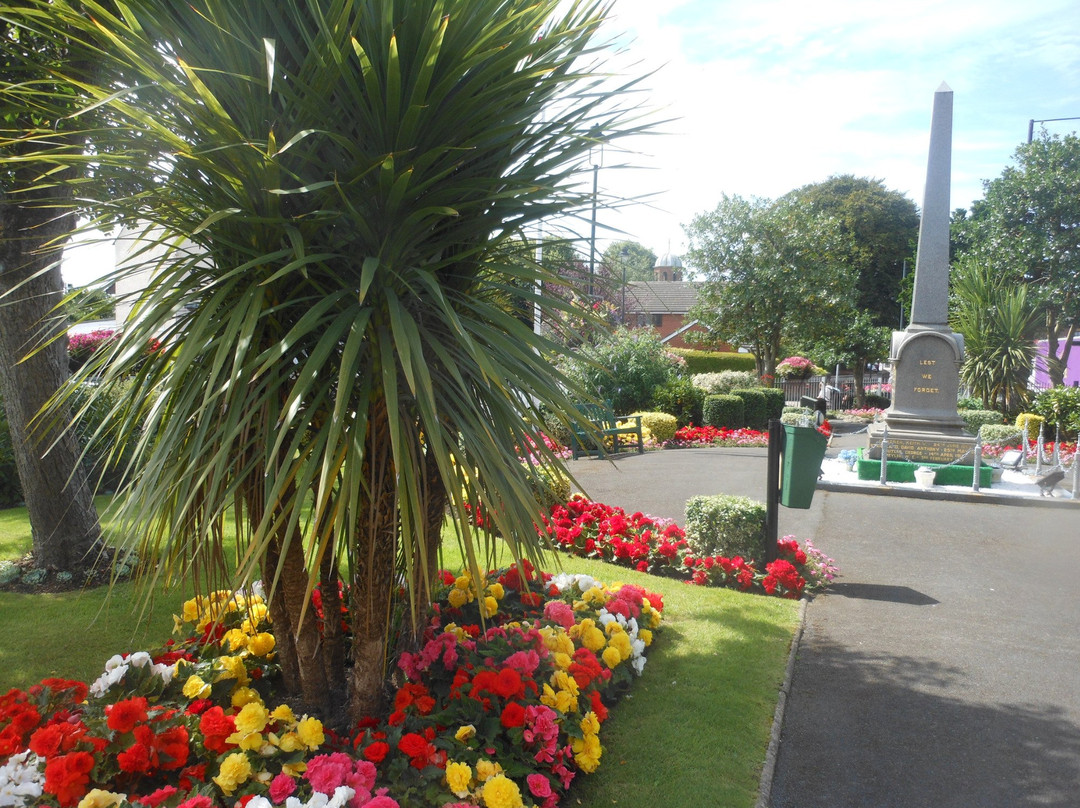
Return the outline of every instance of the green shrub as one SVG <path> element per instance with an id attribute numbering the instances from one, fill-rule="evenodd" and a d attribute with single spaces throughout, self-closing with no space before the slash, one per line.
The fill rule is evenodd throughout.
<path id="1" fill-rule="evenodd" d="M 568 376 L 582 385 L 589 394 L 600 400 L 609 400 L 617 416 L 650 407 L 654 387 L 666 383 L 675 373 L 674 366 L 666 348 L 657 336 L 648 329 L 636 330 L 618 329 L 594 344 L 582 346 L 573 358 L 565 360 L 562 367 Z"/>
<path id="2" fill-rule="evenodd" d="M 764 534 L 766 510 L 764 504 L 745 497 L 725 495 L 691 497 L 687 502 L 685 510 L 686 538 L 689 546 L 694 553 L 700 556 L 722 555 L 728 558 L 738 556 L 748 560 L 760 557 L 764 547 Z"/>
<path id="3" fill-rule="evenodd" d="M 542 411 L 544 422 L 544 430 L 547 435 L 554 440 L 558 441 L 562 446 L 571 446 L 571 433 L 569 427 L 555 414 L 543 408 Z"/>
<path id="4" fill-rule="evenodd" d="M 1070 387 L 1060 386 L 1043 391 L 1035 399 L 1032 410 L 1044 418 L 1046 425 L 1045 437 L 1049 440 L 1053 439 L 1056 429 L 1060 428 L 1063 437 L 1075 438 L 1080 431 L 1080 387 Z"/>
<path id="5" fill-rule="evenodd" d="M 1033 440 L 1038 438 L 1040 424 L 1044 424 L 1045 420 L 1042 416 L 1032 413 L 1022 413 L 1016 417 L 1015 426 L 1020 429 L 1022 433 L 1026 432 L 1027 438 Z"/>
<path id="6" fill-rule="evenodd" d="M 795 426 L 808 425 L 812 424 L 812 416 L 809 410 L 801 408 L 787 407 L 780 417 L 781 423 Z"/>
<path id="7" fill-rule="evenodd" d="M 678 425 L 676 417 L 670 414 L 662 412 L 639 412 L 632 415 L 640 415 L 643 431 L 647 430 L 654 440 L 658 443 L 662 443 L 674 438 Z"/>
<path id="8" fill-rule="evenodd" d="M 726 427 L 736 430 L 746 425 L 745 414 L 745 405 L 743 399 L 734 395 L 709 395 L 704 398 L 703 411 L 703 422 L 705 426 Z"/>
<path id="9" fill-rule="evenodd" d="M 766 403 L 766 424 L 771 420 L 780 419 L 785 407 L 785 398 L 784 391 L 779 388 L 762 387 L 757 389 L 765 397 Z"/>
<path id="10" fill-rule="evenodd" d="M 964 422 L 966 430 L 973 434 L 977 434 L 983 425 L 995 425 L 1002 424 L 1004 419 L 1001 413 L 991 410 L 959 410 L 958 414 Z"/>
<path id="11" fill-rule="evenodd" d="M 705 391 L 694 385 L 689 378 L 682 376 L 674 376 L 664 383 L 653 388 L 651 409 L 675 416 L 680 427 L 692 424 L 701 425 L 703 421 L 703 407 Z"/>
<path id="12" fill-rule="evenodd" d="M 672 348 L 671 352 L 684 357 L 686 361 L 686 373 L 693 374 L 715 372 L 720 372 L 725 370 L 748 371 L 756 375 L 756 363 L 753 355 L 748 353 L 718 352 L 689 349 L 680 349 Z"/>
<path id="13" fill-rule="evenodd" d="M 744 426 L 757 430 L 763 430 L 767 428 L 769 413 L 769 404 L 761 388 L 734 389 L 730 394 L 742 398 L 744 402 Z"/>
<path id="14" fill-rule="evenodd" d="M 984 403 L 980 398 L 972 396 L 960 396 L 956 405 L 958 410 L 980 410 L 984 408 Z"/>
<path id="15" fill-rule="evenodd" d="M 565 504 L 571 497 L 571 483 L 566 477 L 545 466 L 531 466 L 534 473 L 529 477 L 529 483 L 538 504 L 542 510 L 549 511 L 554 505 Z"/>
<path id="16" fill-rule="evenodd" d="M 866 407 L 870 408 L 887 409 L 891 404 L 891 399 L 888 397 L 883 395 L 872 393 L 867 393 L 865 399 Z"/>
<path id="17" fill-rule="evenodd" d="M 1023 439 L 1022 430 L 1014 425 L 1004 424 L 983 424 L 979 430 L 980 437 L 984 445 L 1018 445 Z"/>
<path id="18" fill-rule="evenodd" d="M 747 389 L 756 387 L 759 383 L 755 374 L 751 372 L 729 370 L 720 372 L 695 374 L 691 377 L 694 385 L 703 390 L 708 394 L 718 394 L 723 395 L 730 394 L 736 388 Z"/>

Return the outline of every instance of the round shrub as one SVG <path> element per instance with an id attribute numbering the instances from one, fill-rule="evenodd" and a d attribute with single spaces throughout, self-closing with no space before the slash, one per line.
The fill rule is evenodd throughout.
<path id="1" fill-rule="evenodd" d="M 709 395 L 705 397 L 703 408 L 703 425 L 724 428 L 738 429 L 745 426 L 745 405 L 743 399 L 738 396 L 730 395 Z"/>
<path id="2" fill-rule="evenodd" d="M 692 379 L 694 385 L 701 388 L 708 394 L 718 394 L 723 395 L 730 394 L 735 388 L 751 388 L 757 386 L 759 382 L 754 372 L 744 371 L 726 370 L 722 372 L 693 374 Z"/>
<path id="3" fill-rule="evenodd" d="M 890 397 L 874 393 L 867 393 L 865 397 L 865 403 L 867 408 L 886 409 L 891 406 L 891 399 Z"/>
<path id="4" fill-rule="evenodd" d="M 675 369 L 671 357 L 660 339 L 652 331 L 619 329 L 591 345 L 584 345 L 577 352 L 576 358 L 567 359 L 562 366 L 567 375 L 597 399 L 610 401 L 616 416 L 650 407 L 653 389 L 666 382 L 674 375 Z"/>
<path id="5" fill-rule="evenodd" d="M 993 425 L 1002 424 L 1004 419 L 1001 413 L 991 410 L 959 410 L 958 414 L 964 422 L 966 430 L 973 434 L 977 434 L 983 425 Z"/>
<path id="6" fill-rule="evenodd" d="M 759 557 L 764 549 L 765 505 L 750 498 L 726 495 L 696 496 L 688 500 L 685 508 L 686 538 L 691 550 L 698 556 L 711 556 L 718 555 L 732 558 L 740 555 L 745 561 Z"/>
<path id="7" fill-rule="evenodd" d="M 653 388 L 651 409 L 675 416 L 679 427 L 695 424 L 699 425 L 703 423 L 703 404 L 706 393 L 685 376 L 676 376 Z"/>
<path id="8" fill-rule="evenodd" d="M 1040 415 L 1032 413 L 1022 413 L 1016 417 L 1015 426 L 1023 433 L 1026 433 L 1027 438 L 1032 440 L 1037 439 L 1040 425 L 1044 423 L 1045 419 Z"/>
<path id="9" fill-rule="evenodd" d="M 643 435 L 647 440 L 650 435 L 656 443 L 663 443 L 674 438 L 678 425 L 677 419 L 672 415 L 662 412 L 641 412 L 631 414 L 641 416 Z"/>
<path id="10" fill-rule="evenodd" d="M 767 414 L 766 419 L 766 424 L 771 420 L 780 419 L 786 404 L 784 391 L 780 388 L 761 387 L 756 389 L 765 397 Z"/>
<path id="11" fill-rule="evenodd" d="M 744 402 L 744 408 L 745 426 L 758 430 L 763 430 L 767 428 L 770 410 L 768 402 L 762 388 L 734 389 L 731 394 L 742 398 Z"/>
<path id="12" fill-rule="evenodd" d="M 1070 387 L 1060 386 L 1043 391 L 1035 399 L 1032 410 L 1045 419 L 1047 429 L 1044 436 L 1049 440 L 1053 439 L 1056 429 L 1060 428 L 1062 436 L 1076 437 L 1080 430 L 1080 387 Z"/>
<path id="13" fill-rule="evenodd" d="M 979 430 L 979 435 L 984 445 L 995 445 L 1010 446 L 1020 444 L 1023 439 L 1023 431 L 1014 425 L 1004 424 L 983 424 Z"/>

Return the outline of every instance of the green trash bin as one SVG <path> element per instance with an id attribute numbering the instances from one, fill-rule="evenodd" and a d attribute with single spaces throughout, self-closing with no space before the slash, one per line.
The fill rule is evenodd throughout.
<path id="1" fill-rule="evenodd" d="M 786 507 L 804 509 L 810 508 L 828 441 L 827 437 L 812 427 L 803 427 L 784 424 L 785 439 L 782 460 L 780 504 Z"/>

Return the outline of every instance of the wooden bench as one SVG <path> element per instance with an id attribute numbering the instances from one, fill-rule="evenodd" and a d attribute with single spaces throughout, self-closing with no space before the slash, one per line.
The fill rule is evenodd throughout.
<path id="1" fill-rule="evenodd" d="M 613 438 L 613 453 L 618 453 L 620 449 L 620 436 L 635 436 L 637 453 L 642 454 L 644 450 L 642 430 L 642 416 L 615 416 L 609 401 L 602 406 L 591 404 L 580 404 L 577 409 L 588 418 L 589 425 L 576 423 L 571 426 L 571 449 L 574 460 L 583 455 L 604 457 L 607 451 L 603 440 L 609 437 Z M 629 425 L 619 426 L 618 421 L 631 421 Z M 627 448 L 632 448 L 633 444 L 628 441 Z"/>

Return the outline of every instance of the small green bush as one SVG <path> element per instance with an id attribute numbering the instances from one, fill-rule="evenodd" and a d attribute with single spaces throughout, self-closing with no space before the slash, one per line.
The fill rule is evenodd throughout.
<path id="1" fill-rule="evenodd" d="M 785 407 L 785 395 L 783 390 L 779 388 L 760 387 L 759 392 L 766 397 L 766 424 L 771 420 L 780 419 Z"/>
<path id="2" fill-rule="evenodd" d="M 653 388 L 651 409 L 666 413 L 675 416 L 679 427 L 692 424 L 701 425 L 703 421 L 703 404 L 706 393 L 686 377 L 678 376 L 670 379 L 666 382 Z"/>
<path id="3" fill-rule="evenodd" d="M 1038 439 L 1039 429 L 1040 425 L 1044 423 L 1045 419 L 1041 416 L 1033 413 L 1022 413 L 1016 417 L 1015 425 L 1022 433 L 1026 432 L 1027 438 L 1033 440 Z"/>
<path id="4" fill-rule="evenodd" d="M 1060 428 L 1063 437 L 1075 438 L 1080 431 L 1080 387 L 1072 387 L 1060 386 L 1043 391 L 1035 399 L 1032 410 L 1044 418 L 1047 428 L 1045 436 L 1048 440 L 1053 439 L 1056 429 Z"/>
<path id="5" fill-rule="evenodd" d="M 757 430 L 763 430 L 767 428 L 770 410 L 768 401 L 761 388 L 733 389 L 731 394 L 742 398 L 744 402 L 744 415 L 745 421 L 744 426 Z"/>
<path id="6" fill-rule="evenodd" d="M 780 418 L 781 423 L 788 424 L 793 426 L 808 425 L 813 423 L 811 419 L 810 411 L 802 408 L 788 407 L 782 414 Z M 810 424 L 803 423 L 810 420 Z"/>
<path id="7" fill-rule="evenodd" d="M 591 395 L 600 400 L 609 400 L 617 416 L 650 407 L 653 388 L 668 381 L 677 372 L 666 347 L 654 333 L 646 329 L 636 330 L 619 329 L 591 345 L 582 346 L 574 357 L 566 359 L 560 366 L 569 377 L 580 385 Z"/>
<path id="8" fill-rule="evenodd" d="M 886 396 L 878 394 L 868 393 L 865 397 L 866 408 L 887 409 L 891 404 L 891 399 Z"/>
<path id="9" fill-rule="evenodd" d="M 686 361 L 686 373 L 693 374 L 715 372 L 720 372 L 725 370 L 748 371 L 756 374 L 756 363 L 752 354 L 746 353 L 722 352 L 705 351 L 693 349 L 671 349 L 671 352 L 684 357 Z"/>
<path id="10" fill-rule="evenodd" d="M 983 424 L 978 432 L 984 445 L 1018 445 L 1023 439 L 1023 431 L 1014 425 L 1004 424 Z"/>
<path id="11" fill-rule="evenodd" d="M 758 386 L 758 379 L 754 373 L 745 371 L 733 371 L 729 370 L 713 373 L 706 373 L 696 374 L 691 377 L 694 385 L 702 389 L 708 394 L 719 394 L 723 395 L 730 394 L 736 388 L 748 389 Z"/>
<path id="12" fill-rule="evenodd" d="M 973 434 L 977 434 L 983 425 L 995 425 L 1002 424 L 1004 419 L 1001 413 L 991 410 L 959 410 L 958 414 L 962 419 L 968 432 Z"/>
<path id="13" fill-rule="evenodd" d="M 676 417 L 665 412 L 639 412 L 631 415 L 640 415 L 643 429 L 648 431 L 657 443 L 662 443 L 674 438 L 678 425 Z"/>
<path id="14" fill-rule="evenodd" d="M 759 558 L 764 548 L 764 534 L 766 511 L 764 504 L 745 497 L 725 495 L 691 497 L 687 502 L 685 510 L 686 538 L 691 550 L 700 557 L 718 555 L 729 557 L 740 556 L 747 560 Z"/>
<path id="15" fill-rule="evenodd" d="M 738 396 L 730 395 L 709 395 L 705 397 L 703 408 L 703 421 L 705 426 L 724 427 L 735 429 L 741 428 L 746 425 L 745 412 L 745 405 L 743 399 Z"/>
<path id="16" fill-rule="evenodd" d="M 980 410 L 984 408 L 984 403 L 980 398 L 971 396 L 960 396 L 956 405 L 958 410 Z"/>

